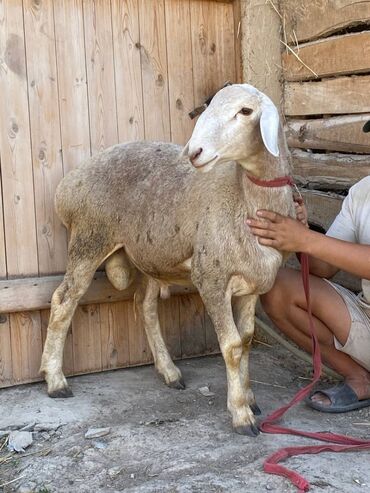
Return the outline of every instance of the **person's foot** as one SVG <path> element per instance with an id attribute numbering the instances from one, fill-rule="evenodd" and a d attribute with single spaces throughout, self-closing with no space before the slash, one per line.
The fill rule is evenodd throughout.
<path id="1" fill-rule="evenodd" d="M 359 401 L 364 400 L 370 398 L 370 372 L 365 372 L 367 373 L 360 377 L 349 377 L 345 379 L 345 383 L 354 391 L 357 396 Z M 316 391 L 310 398 L 311 401 L 321 406 L 331 406 L 331 401 L 329 397 L 320 391 Z"/>

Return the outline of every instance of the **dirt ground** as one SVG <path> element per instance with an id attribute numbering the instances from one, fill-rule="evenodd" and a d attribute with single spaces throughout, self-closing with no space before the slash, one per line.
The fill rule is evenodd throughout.
<path id="1" fill-rule="evenodd" d="M 0 488 L 2 492 L 72 493 L 118 492 L 122 491 L 143 493 L 238 492 L 257 493 L 269 491 L 282 493 L 297 491 L 285 479 L 263 473 L 262 464 L 264 458 L 281 446 L 307 443 L 311 441 L 288 436 L 260 435 L 256 438 L 240 436 L 232 432 L 230 419 L 226 407 L 226 381 L 223 360 L 218 356 L 178 362 L 188 387 L 183 391 L 169 389 L 158 378 L 152 366 L 121 370 L 72 378 L 70 382 L 75 395 L 73 399 L 53 400 L 47 397 L 44 384 L 34 384 L 0 391 L 0 430 L 19 429 L 27 424 L 33 432 L 33 444 L 22 453 L 9 457 L 5 445 L 0 453 L 0 485 L 15 480 L 9 484 Z M 305 383 L 310 369 L 281 348 L 256 345 L 251 356 L 251 376 L 258 403 L 264 414 L 285 402 Z M 296 457 L 287 464 L 306 476 L 312 484 L 312 492 L 338 493 L 370 492 L 370 452 L 351 453 Z M 284 420 L 285 424 L 309 430 L 328 430 L 365 437 L 370 435 L 370 411 L 366 410 L 340 415 L 324 415 L 299 404 Z M 86 439 L 84 435 L 88 428 L 109 427 L 110 433 L 102 438 Z M 214 396 L 204 396 L 198 389 L 207 385 Z"/>

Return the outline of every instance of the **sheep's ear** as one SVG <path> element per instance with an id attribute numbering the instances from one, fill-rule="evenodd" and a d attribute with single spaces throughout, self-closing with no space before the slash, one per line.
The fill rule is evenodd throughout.
<path id="1" fill-rule="evenodd" d="M 262 106 L 262 110 L 260 120 L 260 128 L 263 141 L 266 148 L 273 156 L 278 157 L 279 155 L 278 139 L 279 133 L 279 114 L 275 105 L 269 100 L 267 101 L 263 101 Z"/>

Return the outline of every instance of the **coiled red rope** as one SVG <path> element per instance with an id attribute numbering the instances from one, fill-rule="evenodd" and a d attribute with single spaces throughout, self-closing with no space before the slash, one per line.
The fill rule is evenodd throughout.
<path id="1" fill-rule="evenodd" d="M 303 284 L 307 302 L 307 308 L 312 339 L 312 348 L 314 373 L 312 381 L 305 387 L 298 392 L 288 404 L 278 409 L 265 418 L 261 423 L 259 427 L 262 432 L 274 434 L 287 434 L 306 437 L 330 443 L 326 445 L 298 446 L 281 448 L 268 457 L 264 462 L 263 467 L 265 472 L 286 477 L 298 488 L 299 493 L 306 492 L 310 490 L 310 485 L 308 481 L 298 473 L 278 464 L 289 457 L 306 454 L 316 454 L 327 451 L 336 452 L 341 452 L 366 449 L 370 449 L 370 441 L 328 432 L 309 432 L 283 427 L 275 423 L 292 407 L 304 399 L 310 393 L 320 377 L 321 369 L 321 358 L 320 349 L 313 320 L 311 308 L 309 286 L 309 264 L 307 255 L 301 253 L 301 267 Z"/>

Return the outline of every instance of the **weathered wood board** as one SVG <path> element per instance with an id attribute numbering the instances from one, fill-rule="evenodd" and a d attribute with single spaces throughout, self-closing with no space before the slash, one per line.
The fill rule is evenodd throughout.
<path id="1" fill-rule="evenodd" d="M 370 114 L 364 114 L 362 115 L 348 115 L 329 118 L 309 119 L 310 120 L 287 119 L 286 126 L 286 133 L 289 146 L 294 147 L 312 149 L 318 149 L 345 152 L 370 153 L 370 141 L 369 134 L 362 132 L 363 124 L 370 119 Z"/>
<path id="2" fill-rule="evenodd" d="M 370 155 L 343 154 L 337 153 L 314 153 L 299 149 L 292 149 L 291 153 L 293 168 L 294 179 L 298 185 L 313 189 L 345 190 L 364 177 L 370 174 Z"/>
<path id="3" fill-rule="evenodd" d="M 319 115 L 326 114 L 352 114 L 370 112 L 370 76 L 365 75 L 361 76 L 346 76 L 330 79 L 325 79 L 321 81 L 303 82 L 287 82 L 284 87 L 284 111 L 286 115 L 291 116 Z"/>
<path id="4" fill-rule="evenodd" d="M 298 41 L 300 42 L 330 35 L 341 30 L 361 25 L 366 26 L 370 21 L 370 6 L 368 2 L 364 1 L 359 2 L 351 0 L 317 0 L 309 2 L 306 0 L 284 0 L 281 2 L 282 12 L 284 19 L 284 28 L 288 42 L 294 44 Z"/>
<path id="5" fill-rule="evenodd" d="M 289 51 L 283 53 L 282 57 L 284 78 L 288 81 L 295 81 L 320 78 L 329 76 L 361 73 L 369 71 L 370 63 L 370 31 L 363 31 L 365 32 L 349 34 L 327 38 L 305 44 L 293 49 L 299 57 L 301 61 Z"/>

